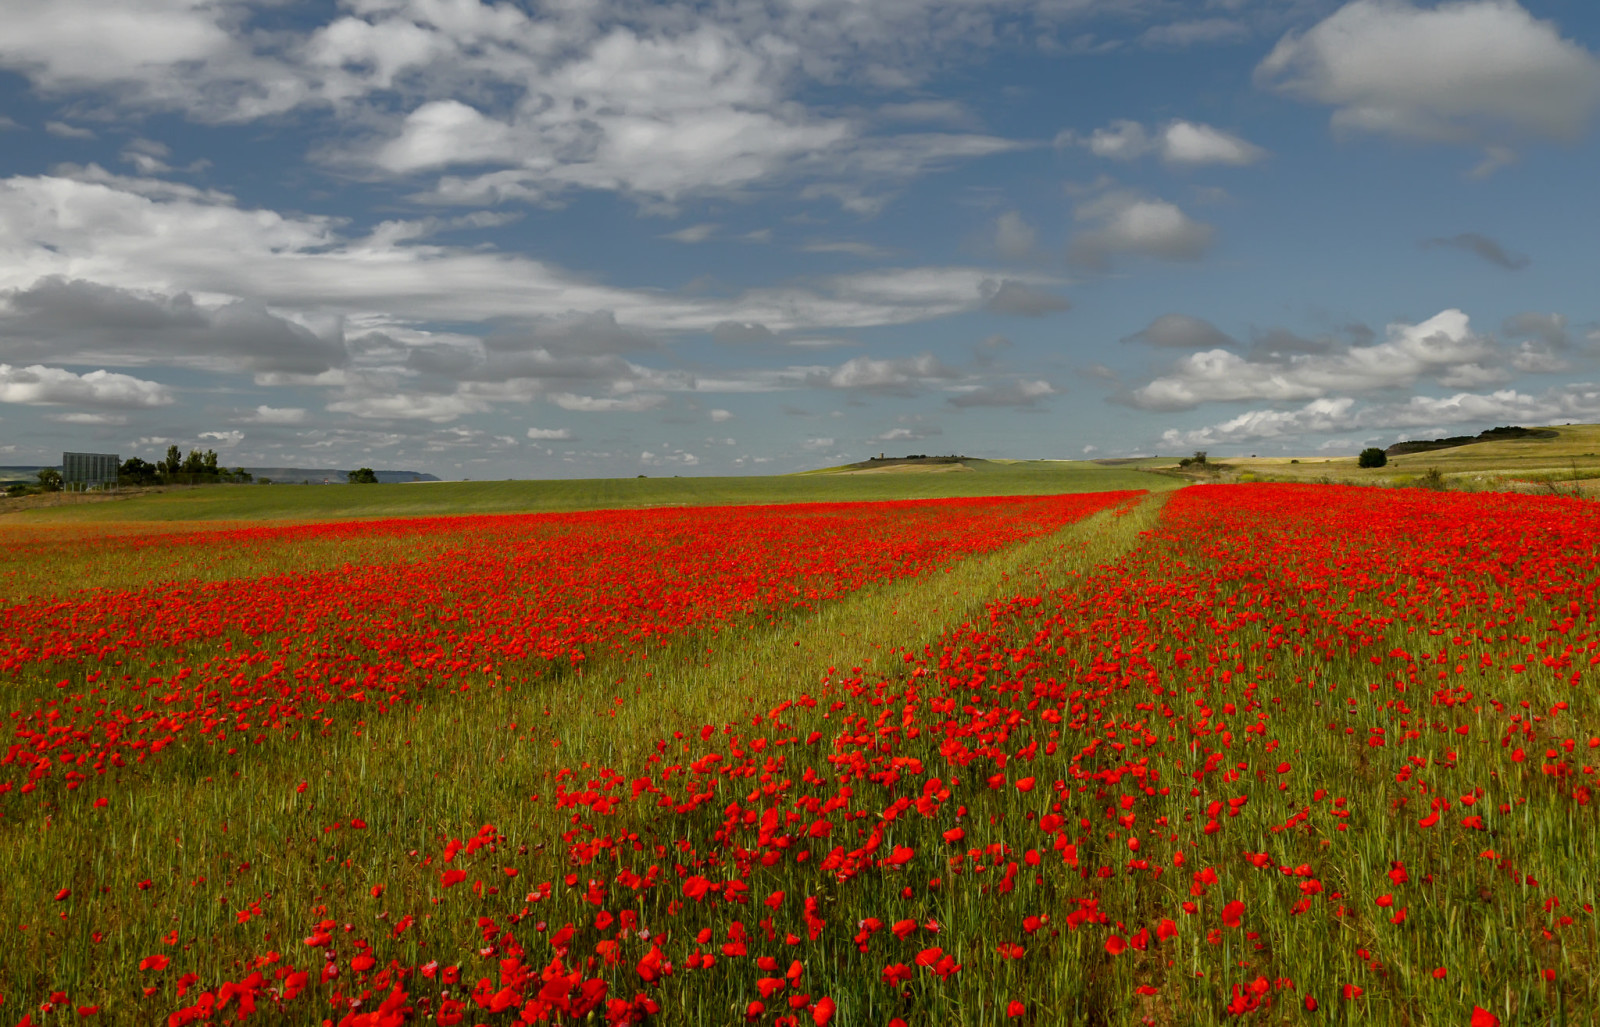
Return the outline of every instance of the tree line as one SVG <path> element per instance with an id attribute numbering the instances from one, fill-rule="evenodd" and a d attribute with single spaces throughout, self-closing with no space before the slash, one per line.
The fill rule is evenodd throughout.
<path id="1" fill-rule="evenodd" d="M 153 464 L 138 457 L 131 457 L 123 461 L 119 468 L 118 483 L 124 486 L 141 486 L 165 484 L 192 484 L 251 483 L 254 479 L 250 472 L 241 467 L 230 469 L 219 464 L 217 454 L 212 450 L 201 451 L 192 449 L 184 456 L 177 445 L 170 445 L 165 458 Z"/>

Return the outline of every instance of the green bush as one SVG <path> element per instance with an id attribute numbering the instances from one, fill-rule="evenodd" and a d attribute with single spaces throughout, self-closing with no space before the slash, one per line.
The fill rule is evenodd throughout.
<path id="1" fill-rule="evenodd" d="M 1363 450 L 1358 457 L 1358 466 L 1362 468 L 1378 468 L 1387 465 L 1387 456 L 1383 449 L 1375 447 L 1370 447 Z"/>

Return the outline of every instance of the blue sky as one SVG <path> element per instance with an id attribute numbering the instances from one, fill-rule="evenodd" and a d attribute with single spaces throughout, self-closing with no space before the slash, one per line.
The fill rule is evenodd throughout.
<path id="1" fill-rule="evenodd" d="M 0 46 L 0 464 L 52 463 L 66 448 L 158 457 L 168 444 L 215 449 L 228 465 L 408 468 L 470 478 L 775 473 L 891 453 L 1070 458 L 1148 453 L 1317 454 L 1504 425 L 1600 420 L 1596 269 L 1600 9 L 1587 0 L 1353 0 L 719 0 L 679 4 L 377 0 L 288 4 L 242 0 L 12 0 Z"/>

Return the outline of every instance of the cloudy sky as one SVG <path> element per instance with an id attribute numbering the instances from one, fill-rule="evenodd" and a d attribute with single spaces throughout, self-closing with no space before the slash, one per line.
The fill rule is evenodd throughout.
<path id="1" fill-rule="evenodd" d="M 1597 286 L 1600 5 L 1578 0 L 707 0 L 662 4 L 630 0 L 9 0 L 0 46 L 0 464 L 54 463 L 65 448 L 159 457 L 168 443 L 216 449 L 228 465 L 371 466 L 477 478 L 789 472 L 888 451 L 1045 458 L 1153 453 L 1350 453 L 1368 444 L 1507 424 L 1600 419 L 1600 297 Z"/>

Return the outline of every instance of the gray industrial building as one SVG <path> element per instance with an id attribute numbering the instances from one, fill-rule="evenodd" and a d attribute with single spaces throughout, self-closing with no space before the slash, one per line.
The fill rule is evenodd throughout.
<path id="1" fill-rule="evenodd" d="M 120 462 L 119 456 L 114 454 L 82 453 L 64 452 L 62 468 L 63 487 L 70 490 L 82 490 L 90 488 L 112 488 L 117 485 Z"/>

